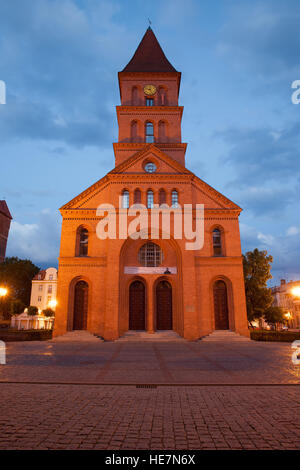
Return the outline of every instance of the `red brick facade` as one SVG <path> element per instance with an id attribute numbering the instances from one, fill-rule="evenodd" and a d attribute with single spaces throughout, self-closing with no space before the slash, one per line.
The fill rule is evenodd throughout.
<path id="1" fill-rule="evenodd" d="M 0 203 L 0 262 L 3 262 L 6 254 L 6 249 L 8 236 L 11 222 L 12 218 L 9 210 L 5 200 L 1 200 Z"/>
<path id="2" fill-rule="evenodd" d="M 134 316 L 143 315 L 145 329 L 151 333 L 165 324 L 187 339 L 193 340 L 212 332 L 215 328 L 230 329 L 248 337 L 240 239 L 238 217 L 242 209 L 201 180 L 185 167 L 186 144 L 181 142 L 181 121 L 183 109 L 178 103 L 181 74 L 168 62 L 151 29 L 148 29 L 131 61 L 119 75 L 121 106 L 117 106 L 119 133 L 118 143 L 114 144 L 115 168 L 99 181 L 61 208 L 63 218 L 59 266 L 56 319 L 54 335 L 60 335 L 78 325 L 109 340 L 116 339 L 135 324 Z M 110 204 L 119 208 L 119 196 L 128 191 L 129 206 L 137 202 L 147 205 L 150 190 L 153 194 L 153 203 L 158 204 L 164 202 L 171 206 L 174 190 L 180 206 L 187 204 L 204 204 L 204 247 L 200 250 L 186 251 L 186 239 L 164 239 L 160 230 L 159 239 L 112 239 L 100 240 L 97 235 L 97 226 L 100 219 L 96 213 L 99 204 Z M 160 259 L 155 265 L 143 264 L 140 250 L 147 242 L 152 242 L 161 249 Z M 147 172 L 145 167 L 148 162 L 156 166 L 152 173 Z M 152 233 L 150 222 L 148 234 Z M 172 213 L 171 222 L 175 219 Z"/>

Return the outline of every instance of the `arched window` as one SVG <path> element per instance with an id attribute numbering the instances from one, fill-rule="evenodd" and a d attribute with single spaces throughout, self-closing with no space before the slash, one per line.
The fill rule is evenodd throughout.
<path id="1" fill-rule="evenodd" d="M 159 121 L 158 128 L 158 138 L 159 142 L 166 142 L 166 123 L 163 121 Z"/>
<path id="2" fill-rule="evenodd" d="M 171 201 L 172 203 L 172 207 L 178 207 L 178 194 L 177 190 L 172 190 Z"/>
<path id="3" fill-rule="evenodd" d="M 133 106 L 137 106 L 139 104 L 138 89 L 137 87 L 133 87 L 132 90 L 132 104 Z"/>
<path id="4" fill-rule="evenodd" d="M 147 208 L 152 208 L 154 203 L 154 194 L 152 190 L 148 190 L 147 193 Z"/>
<path id="5" fill-rule="evenodd" d="M 159 192 L 159 205 L 165 204 L 166 202 L 166 193 L 164 189 L 160 189 Z"/>
<path id="6" fill-rule="evenodd" d="M 141 191 L 138 189 L 137 188 L 134 192 L 134 204 L 141 204 Z"/>
<path id="7" fill-rule="evenodd" d="M 212 236 L 213 238 L 213 252 L 214 256 L 222 256 L 222 242 L 221 231 L 218 229 L 214 229 L 213 232 Z"/>
<path id="8" fill-rule="evenodd" d="M 145 129 L 145 137 L 146 143 L 154 143 L 154 128 L 152 123 L 150 122 L 146 122 Z"/>
<path id="9" fill-rule="evenodd" d="M 167 105 L 166 92 L 166 90 L 162 87 L 160 87 L 159 90 L 159 104 L 163 106 L 166 105 Z"/>
<path id="10" fill-rule="evenodd" d="M 131 134 L 130 138 L 131 142 L 136 142 L 138 141 L 137 136 L 138 138 L 138 125 L 137 121 L 132 121 L 131 124 Z"/>
<path id="11" fill-rule="evenodd" d="M 144 244 L 139 251 L 138 257 L 140 264 L 146 267 L 154 267 L 158 266 L 162 263 L 163 259 L 163 253 L 159 245 L 156 244 L 151 242 L 147 242 L 149 243 Z"/>
<path id="12" fill-rule="evenodd" d="M 88 236 L 89 238 L 88 230 L 85 228 L 81 227 L 78 231 L 77 246 L 77 256 L 87 256 L 88 254 Z"/>
<path id="13" fill-rule="evenodd" d="M 124 190 L 122 194 L 122 208 L 127 209 L 129 208 L 129 192 L 128 190 Z"/>

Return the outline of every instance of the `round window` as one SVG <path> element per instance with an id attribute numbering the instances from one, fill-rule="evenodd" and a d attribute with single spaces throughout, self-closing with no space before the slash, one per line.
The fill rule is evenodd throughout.
<path id="1" fill-rule="evenodd" d="M 156 170 L 156 165 L 154 163 L 150 162 L 146 164 L 145 167 L 144 166 L 146 172 L 150 173 L 154 173 Z"/>
<path id="2" fill-rule="evenodd" d="M 149 243 L 144 244 L 139 251 L 139 256 L 138 254 L 139 261 L 143 266 L 148 267 L 154 267 L 158 266 L 162 263 L 163 259 L 163 253 L 159 245 L 155 244 L 151 242 L 147 242 Z"/>

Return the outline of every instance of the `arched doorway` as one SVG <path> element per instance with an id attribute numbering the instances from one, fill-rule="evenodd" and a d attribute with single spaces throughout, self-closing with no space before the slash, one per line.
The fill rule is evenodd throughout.
<path id="1" fill-rule="evenodd" d="M 74 307 L 73 326 L 73 330 L 85 330 L 87 327 L 88 302 L 88 284 L 84 281 L 80 281 L 76 283 L 74 293 Z"/>
<path id="2" fill-rule="evenodd" d="M 129 330 L 145 330 L 145 287 L 142 281 L 135 281 L 131 283 L 129 290 Z"/>
<path id="3" fill-rule="evenodd" d="M 172 289 L 171 284 L 167 281 L 161 281 L 157 284 L 156 291 L 156 330 L 172 330 Z"/>
<path id="4" fill-rule="evenodd" d="M 216 330 L 225 330 L 229 329 L 228 305 L 227 296 L 227 288 L 225 282 L 221 280 L 219 280 L 214 283 L 213 291 L 214 297 L 215 327 Z"/>

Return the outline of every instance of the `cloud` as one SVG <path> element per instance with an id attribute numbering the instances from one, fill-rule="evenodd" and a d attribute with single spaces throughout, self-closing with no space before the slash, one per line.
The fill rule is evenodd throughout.
<path id="1" fill-rule="evenodd" d="M 216 135 L 222 138 L 229 148 L 226 158 L 227 163 L 233 164 L 239 183 L 246 186 L 250 185 L 265 184 L 271 181 L 281 181 L 286 184 L 287 179 L 294 178 L 300 171 L 300 126 L 298 122 L 288 124 L 277 133 L 275 129 L 267 128 L 232 128 L 220 131 Z M 274 132 L 276 132 L 276 136 L 274 138 Z"/>
<path id="2" fill-rule="evenodd" d="M 297 232 L 293 229 L 289 236 L 285 236 L 287 232 L 291 232 L 290 228 L 278 234 L 269 233 L 265 233 L 247 224 L 241 223 L 240 227 L 243 253 L 258 247 L 259 250 L 267 250 L 273 257 L 272 272 L 275 277 L 288 275 L 290 276 L 294 275 L 300 279 L 300 240 Z"/>
<path id="3" fill-rule="evenodd" d="M 194 18 L 196 11 L 196 5 L 194 0 L 185 0 L 184 2 L 181 0 L 164 0 L 164 2 L 159 2 L 159 7 L 160 13 L 157 18 L 157 21 L 163 26 L 172 26 L 173 28 L 176 26 L 184 26 L 189 19 Z"/>
<path id="4" fill-rule="evenodd" d="M 287 74 L 291 69 L 300 70 L 298 45 L 300 41 L 300 31 L 299 27 L 300 15 L 299 2 L 291 0 L 287 4 L 276 0 L 264 0 L 266 1 L 246 2 L 235 6 L 230 9 L 230 17 L 227 22 L 222 28 L 217 49 L 220 54 L 227 57 L 240 67 L 242 64 L 257 71 L 257 73 L 265 76 L 272 80 L 277 80 Z"/>
<path id="5" fill-rule="evenodd" d="M 249 186 L 238 191 L 238 201 L 241 206 L 250 211 L 256 216 L 281 216 L 288 206 L 293 203 L 298 194 L 294 191 L 286 187 L 278 187 L 278 186 L 271 188 L 259 186 Z"/>
<path id="6" fill-rule="evenodd" d="M 47 209 L 44 209 L 38 214 L 36 223 L 23 223 L 13 220 L 11 224 L 6 255 L 9 256 L 16 256 L 20 258 L 28 258 L 38 265 L 47 263 L 47 264 L 56 266 L 59 248 L 60 230 L 58 215 L 53 213 Z"/>
<path id="7" fill-rule="evenodd" d="M 292 226 L 287 229 L 286 234 L 288 236 L 294 236 L 299 234 L 300 232 L 300 228 L 295 226 Z"/>
<path id="8" fill-rule="evenodd" d="M 23 0 L 15 0 L 11 3 L 0 2 L 0 28 L 2 33 L 0 38 L 1 74 L 7 85 L 7 105 L 1 108 L 0 119 L 0 136 L 2 141 L 17 139 L 35 139 L 54 140 L 76 146 L 96 145 L 101 146 L 111 142 L 115 123 L 112 104 L 117 101 L 117 87 L 112 89 L 112 74 L 116 77 L 117 67 L 129 57 L 125 47 L 132 35 L 113 19 L 119 8 L 118 3 L 101 0 L 91 0 L 87 9 L 80 8 L 79 3 L 71 0 L 32 0 L 24 5 Z"/>

